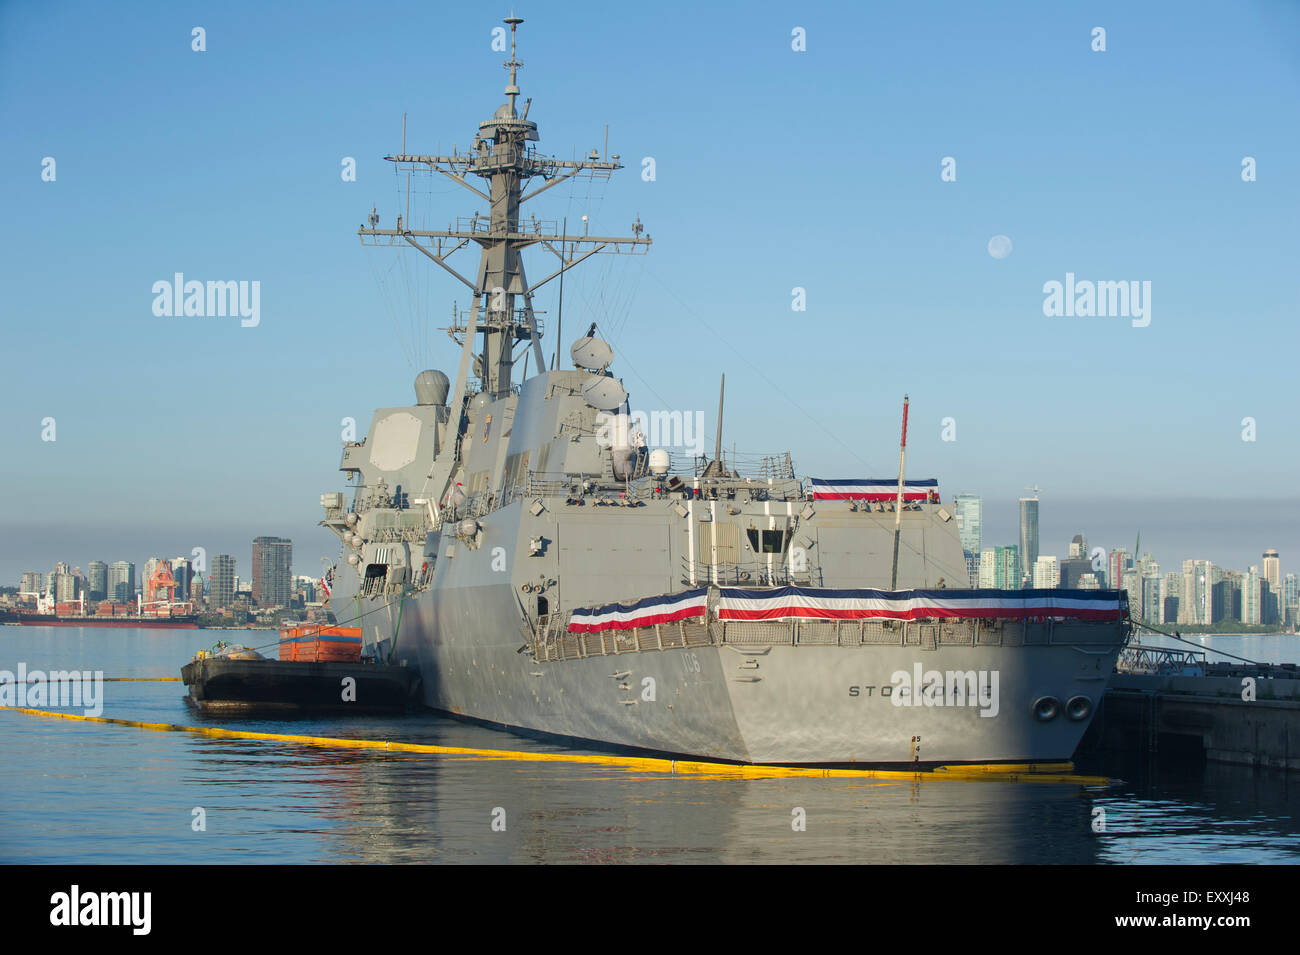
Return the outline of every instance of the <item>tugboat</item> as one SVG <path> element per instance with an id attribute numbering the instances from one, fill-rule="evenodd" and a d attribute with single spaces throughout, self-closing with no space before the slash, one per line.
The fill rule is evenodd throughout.
<path id="1" fill-rule="evenodd" d="M 201 712 L 217 715 L 281 713 L 332 714 L 383 713 L 409 711 L 418 703 L 419 677 L 413 669 L 362 659 L 360 633 L 353 628 L 291 624 L 280 629 L 279 660 L 270 660 L 254 649 L 221 641 L 207 651 L 201 651 L 182 670 L 182 680 L 189 690 L 185 701 Z"/>
<path id="2" fill-rule="evenodd" d="M 768 455 L 749 468 L 723 458 L 720 433 L 712 458 L 675 453 L 644 440 L 653 416 L 636 412 L 595 323 L 567 349 L 572 368 L 546 359 L 537 291 L 597 253 L 644 254 L 652 242 L 638 218 L 627 236 L 573 234 L 551 221 L 521 214 L 522 205 L 570 179 L 608 177 L 622 167 L 617 153 L 562 160 L 538 153 L 539 130 L 518 87 L 517 18 L 512 17 L 505 102 L 480 124 L 468 151 L 387 156 L 400 171 L 442 175 L 486 203 L 487 209 L 444 230 L 413 229 L 409 214 L 384 228 L 375 209 L 358 233 L 364 244 L 410 248 L 472 290 L 472 306 L 447 330 L 460 349 L 455 378 L 431 369 L 416 376 L 414 404 L 377 409 L 365 439 L 345 446 L 340 467 L 351 487 L 321 495 L 325 525 L 342 541 L 330 604 L 342 626 L 359 628 L 368 653 L 419 671 L 422 703 L 436 710 L 504 728 L 589 744 L 742 763 L 855 764 L 1023 763 L 1068 760 L 1088 725 L 1131 627 L 1121 591 L 971 589 L 954 519 L 935 481 L 809 480 L 797 474 L 790 454 Z M 450 261 L 456 252 L 479 248 L 477 268 L 464 274 Z M 537 281 L 524 272 L 525 249 L 547 261 Z M 690 328 L 669 329 L 691 348 Z"/>

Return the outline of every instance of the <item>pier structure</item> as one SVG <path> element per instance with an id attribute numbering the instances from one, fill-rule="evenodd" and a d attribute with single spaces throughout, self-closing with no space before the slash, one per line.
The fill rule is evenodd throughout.
<path id="1" fill-rule="evenodd" d="M 1290 664 L 1274 665 L 1243 662 L 1207 664 L 1204 653 L 1133 645 L 1126 649 L 1110 681 L 1099 713 L 1081 745 L 1081 751 L 1139 752 L 1186 757 L 1199 757 L 1210 761 L 1255 767 L 1300 771 L 1300 668 Z"/>

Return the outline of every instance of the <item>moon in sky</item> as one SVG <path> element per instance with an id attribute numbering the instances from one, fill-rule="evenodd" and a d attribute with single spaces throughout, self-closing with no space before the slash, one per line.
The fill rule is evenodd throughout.
<path id="1" fill-rule="evenodd" d="M 1012 252 L 1012 244 L 1011 240 L 1008 236 L 999 234 L 992 237 L 988 243 L 988 252 L 990 256 L 996 259 L 1004 259 Z"/>

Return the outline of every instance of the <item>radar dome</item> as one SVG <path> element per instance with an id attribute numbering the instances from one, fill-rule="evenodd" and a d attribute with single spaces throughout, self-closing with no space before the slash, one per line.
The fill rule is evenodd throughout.
<path id="1" fill-rule="evenodd" d="M 670 464 L 670 457 L 668 452 L 663 449 L 653 449 L 649 455 L 649 468 L 651 473 L 657 476 L 663 476 L 668 472 Z"/>
<path id="2" fill-rule="evenodd" d="M 600 411 L 613 412 L 620 408 L 628 396 L 626 392 L 618 381 L 612 377 L 594 376 L 583 386 L 582 392 L 584 400 L 593 407 Z"/>
<path id="3" fill-rule="evenodd" d="M 612 363 L 614 355 L 612 347 L 602 339 L 588 336 L 579 339 L 572 345 L 570 354 L 575 366 L 582 369 L 595 372 L 602 372 Z"/>
<path id="4" fill-rule="evenodd" d="M 442 372 L 437 370 L 424 370 L 417 375 L 414 385 L 418 405 L 434 405 L 441 406 L 445 405 L 450 386 L 449 378 Z"/>

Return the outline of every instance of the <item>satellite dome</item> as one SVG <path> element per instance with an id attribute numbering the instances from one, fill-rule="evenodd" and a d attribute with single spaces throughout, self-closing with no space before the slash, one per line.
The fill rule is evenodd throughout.
<path id="1" fill-rule="evenodd" d="M 618 410 L 627 399 L 627 393 L 615 378 L 603 376 L 592 376 L 583 387 L 582 392 L 584 400 L 590 405 L 598 410 L 612 412 Z"/>
<path id="2" fill-rule="evenodd" d="M 614 355 L 612 347 L 602 339 L 588 336 L 576 340 L 571 347 L 571 357 L 576 367 L 593 372 L 602 372 L 612 363 Z"/>
<path id="3" fill-rule="evenodd" d="M 434 405 L 441 406 L 445 405 L 450 386 L 449 378 L 442 372 L 437 370 L 424 370 L 417 375 L 414 385 L 418 405 Z"/>

